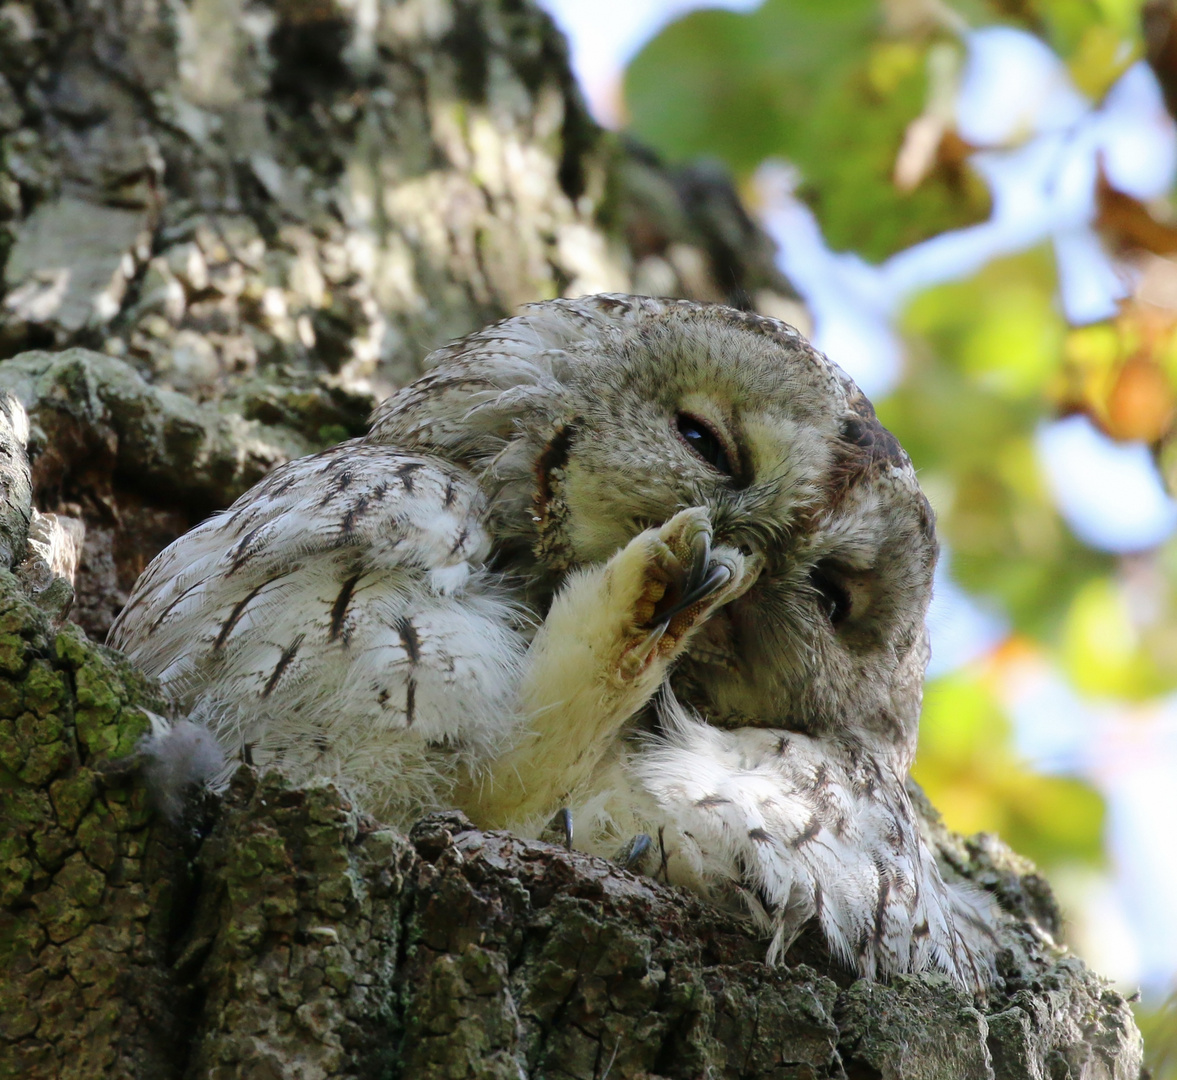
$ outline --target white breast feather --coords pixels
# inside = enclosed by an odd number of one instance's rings
[[[784,954],[805,922],[816,916],[833,951],[863,975],[872,978],[933,968],[948,972],[964,986],[983,986],[989,981],[994,950],[986,900],[969,886],[946,884],[921,834],[900,776],[882,774],[873,758],[852,755],[831,741],[765,729],[724,730],[705,724],[668,696],[662,707],[664,736],[650,740],[642,752],[619,757],[593,787],[609,791],[604,799],[586,801],[586,831],[613,836],[633,831],[660,830],[669,879],[703,889],[720,882],[739,890],[772,936],[770,962]]]

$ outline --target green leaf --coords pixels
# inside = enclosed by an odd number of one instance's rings
[[[940,534],[953,551],[954,574],[966,589],[995,600],[1011,618],[1016,629],[1046,642],[1058,641],[1075,593],[1094,577],[1107,574],[1110,558],[1083,545],[1062,521],[1041,472],[1034,446],[1035,428],[1053,414],[1046,394],[1061,369],[1064,326],[1054,304],[1055,273],[1052,256],[1042,250],[995,262],[973,278],[929,290],[912,303],[903,320],[910,337],[910,373],[896,393],[878,405],[880,417],[905,445],[934,500]]]
[[[715,11],[694,12],[668,27],[635,58],[626,73],[625,94],[633,132],[673,162],[696,156],[718,156],[741,178],[769,157],[784,157],[800,167],[804,194],[815,208],[830,245],[877,260],[939,232],[985,218],[989,200],[982,183],[966,171],[938,170],[911,194],[899,191],[890,179],[908,124],[923,112],[926,94],[926,42],[878,41],[879,7],[870,0],[770,0],[750,14]]]
[[[635,134],[667,156],[677,160],[699,155],[719,155],[738,172],[747,173],[768,156],[788,154],[800,144],[797,118],[811,108],[821,86],[853,65],[869,45],[880,15],[873,0],[771,0],[749,15],[713,10],[696,11],[664,29],[631,63],[625,75],[625,96]]]

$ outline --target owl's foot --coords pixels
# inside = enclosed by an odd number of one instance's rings
[[[744,557],[732,547],[711,547],[712,531],[707,509],[696,506],[680,512],[659,528],[646,530],[633,540],[612,562],[610,585],[617,593],[633,595],[632,619],[618,672],[622,679],[632,679],[645,670],[658,658],[670,659],[680,651],[688,634],[702,623],[711,612],[739,592],[744,578]]]
[[[627,870],[641,873],[648,859],[652,855],[653,841],[647,833],[638,833],[614,855],[614,861]]]
[[[639,833],[634,836],[615,854],[614,859],[621,867],[634,873],[669,882],[668,857],[664,839],[664,829],[659,827],[657,843],[646,833]]]
[[[732,547],[711,548],[711,526],[707,510],[694,507],[679,513],[663,526],[642,532],[604,564],[592,564],[573,573],[556,597],[529,650],[519,697],[530,731],[495,764],[494,790],[477,796],[475,819],[505,824],[542,822],[587,780],[624,725],[656,692],[671,662],[684,650],[692,633],[713,610],[746,587],[744,557]]]
[[[573,821],[571,811],[565,807],[557,812],[539,835],[539,839],[555,844],[561,844],[567,851],[572,851],[574,836]]]

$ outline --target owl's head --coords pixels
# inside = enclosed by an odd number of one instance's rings
[[[503,551],[516,553],[511,568],[527,570],[554,587],[569,568],[606,559],[642,530],[694,505],[710,509],[715,544],[729,544],[755,556],[762,568],[754,586],[710,618],[673,674],[675,689],[714,723],[853,734],[908,757],[913,749],[927,649],[924,624],[936,555],[933,517],[907,456],[854,383],[791,328],[777,321],[718,306],[619,295],[544,302],[430,356],[431,371],[380,406],[372,437],[434,451],[481,472],[493,507],[494,531]]]

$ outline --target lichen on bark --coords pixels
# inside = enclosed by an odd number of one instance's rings
[[[131,755],[149,724],[146,710],[165,708],[155,692],[121,657],[89,642],[73,625],[54,630],[45,614],[21,594],[11,573],[0,573],[0,934],[0,1075],[83,1077],[105,1075],[167,1075],[179,1035],[181,997],[167,964],[168,945],[185,891],[187,862],[180,838],[156,825],[143,786],[128,782],[112,766]]]

